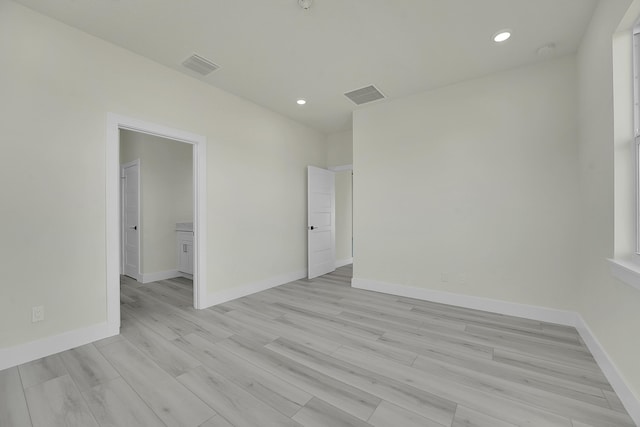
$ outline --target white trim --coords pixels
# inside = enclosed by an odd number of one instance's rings
[[[224,303],[235,299],[250,295],[275,287],[301,279],[306,278],[307,274],[307,269],[295,272],[289,273],[241,286],[207,295],[207,307],[209,307]]]
[[[143,273],[141,283],[148,283],[163,280],[171,279],[184,276],[182,275],[184,274],[175,269],[171,270],[149,273]]]
[[[616,259],[609,259],[611,273],[615,278],[639,290],[640,290],[640,266],[634,263],[634,262]]]
[[[339,260],[335,262],[335,268],[339,268],[348,265],[353,264],[353,258],[346,258],[348,259]]]
[[[634,184],[635,208],[634,212],[635,216],[634,226],[635,234],[635,250],[632,259],[638,261],[638,254],[640,251],[640,136],[638,136],[637,126],[639,126],[637,116],[639,107],[638,106],[638,100],[634,100],[634,113],[636,116],[636,126],[633,151],[634,153]],[[636,88],[636,93],[635,97],[637,98],[637,91],[640,89]]]
[[[446,292],[423,288],[388,283],[353,277],[352,282],[352,287],[367,290],[423,300],[496,313],[565,325],[575,326],[576,316],[575,312],[561,310],[537,306],[521,304],[481,297]]]
[[[349,171],[353,171],[353,165],[351,164],[347,165],[343,165],[339,166],[329,167],[328,170],[335,172]]]
[[[194,247],[196,254],[194,261],[194,307],[198,309],[204,308],[206,297],[206,190],[206,137],[165,126],[107,112],[106,147],[106,248],[107,280],[107,320],[110,325],[120,328],[120,288],[119,284],[120,242],[119,155],[120,129],[124,129],[162,137],[195,145],[193,154],[194,216]]]
[[[11,347],[0,349],[0,371],[44,357],[64,351],[115,335],[119,334],[119,328],[106,322],[85,328],[67,332]]]
[[[352,282],[352,287],[361,289],[457,306],[552,323],[560,324],[575,327],[587,346],[612,387],[622,402],[625,408],[635,423],[640,427],[640,402],[633,392],[628,386],[613,361],[604,349],[579,313],[575,312],[522,304],[486,298],[452,293],[389,283],[353,277]]]
[[[636,425],[640,426],[640,402],[628,386],[614,363],[580,314],[576,313],[576,324],[575,326],[586,345],[589,349],[597,363],[624,406],[630,416]]]

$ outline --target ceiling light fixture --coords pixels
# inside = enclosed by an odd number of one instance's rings
[[[497,43],[501,43],[506,41],[510,38],[512,34],[510,30],[505,29],[500,31],[496,33],[492,36],[493,41]]]
[[[306,100],[304,99],[299,99],[296,101],[298,105],[304,105],[306,104]]]
[[[298,3],[301,8],[305,10],[307,10],[311,7],[312,1],[313,0],[298,0]]]

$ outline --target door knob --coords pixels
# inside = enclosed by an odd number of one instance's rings
[[[316,228],[314,226],[310,226],[309,228],[310,230],[314,230]]]
[[[131,226],[133,227],[129,227],[130,229],[137,230],[137,226]]]

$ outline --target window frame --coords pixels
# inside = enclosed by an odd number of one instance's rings
[[[632,254],[632,260],[635,264],[640,265],[640,23],[633,28],[632,52],[633,72],[633,95],[634,105],[633,112],[634,118],[633,122],[634,126],[634,187],[635,201],[634,208],[635,243],[634,250]]]

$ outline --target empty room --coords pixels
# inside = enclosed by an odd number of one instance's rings
[[[276,0],[208,1],[0,0],[0,216],[2,220],[0,300],[0,426],[181,426],[606,427],[640,426],[640,9],[640,0]]]

